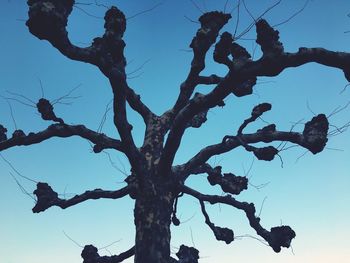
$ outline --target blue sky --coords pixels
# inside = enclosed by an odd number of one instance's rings
[[[200,250],[201,262],[262,262],[277,263],[334,262],[345,263],[350,256],[349,247],[350,182],[349,165],[350,152],[349,132],[329,139],[328,149],[315,156],[310,153],[296,161],[305,151],[300,148],[292,148],[282,153],[284,165],[277,159],[272,162],[254,161],[250,174],[252,185],[269,184],[259,191],[252,186],[238,197],[239,201],[255,201],[258,211],[266,196],[261,214],[262,224],[267,228],[283,224],[289,224],[298,233],[292,248],[277,254],[253,238],[243,238],[228,245],[216,241],[204,221],[198,203],[193,199],[186,197],[179,201],[179,215],[184,224],[173,228],[172,244],[174,251],[181,244],[194,245]],[[104,200],[86,202],[65,210],[54,208],[40,214],[31,214],[33,200],[21,193],[10,174],[11,168],[0,159],[0,244],[0,263],[81,262],[81,248],[64,235],[63,231],[82,246],[91,243],[100,248],[115,242],[108,250],[102,249],[100,254],[119,253],[133,245],[134,234],[132,213],[133,203],[129,198],[114,201]],[[38,78],[42,80],[45,97],[52,100],[65,94],[77,85],[82,84],[73,94],[80,97],[71,105],[56,105],[56,113],[68,123],[83,124],[92,129],[97,129],[106,106],[111,98],[111,91],[107,81],[94,66],[68,60],[48,44],[33,37],[24,25],[27,10],[24,1],[12,0],[3,2],[0,11],[0,53],[0,94],[7,96],[6,90],[22,94],[34,100],[42,97]],[[273,103],[272,111],[266,114],[264,120],[277,124],[278,129],[290,129],[293,122],[312,119],[312,112],[330,114],[336,107],[345,105],[349,100],[350,90],[339,93],[347,83],[342,72],[314,64],[310,64],[296,69],[288,69],[276,78],[261,78],[252,95],[244,98],[228,97],[224,108],[209,111],[208,122],[200,129],[192,129],[186,133],[176,158],[177,163],[183,163],[205,145],[220,141],[224,135],[234,133],[242,121],[249,116],[253,106],[262,102]],[[129,20],[125,37],[128,64],[127,71],[132,72],[148,61],[138,72],[130,75],[129,83],[156,113],[161,113],[174,103],[180,84],[187,74],[191,57],[188,46],[199,25],[186,20],[183,15],[195,20],[202,14],[189,0],[174,1],[168,0],[152,11]],[[39,145],[11,149],[2,153],[22,174],[38,181],[48,182],[57,192],[69,194],[96,188],[115,189],[123,186],[122,182],[129,168],[125,158],[118,153],[110,152],[113,160],[122,172],[113,168],[105,154],[93,154],[87,142],[79,138],[53,139]],[[350,34],[343,33],[350,29],[350,2],[345,0],[312,0],[303,12],[287,23],[278,27],[281,39],[287,51],[295,51],[300,47],[324,47],[332,50],[349,51]],[[75,8],[69,22],[69,35],[76,45],[85,45],[103,32],[103,22]],[[214,224],[232,228],[237,236],[254,235],[243,214],[228,207],[207,206]],[[210,160],[211,164],[222,165],[224,171],[243,176],[255,158],[241,149]],[[13,102],[12,105],[16,126],[26,132],[42,130],[49,125],[36,114],[35,109]],[[284,1],[264,17],[273,25],[285,20],[303,6],[304,1]],[[139,1],[103,1],[106,5],[115,4],[129,17],[160,2]],[[0,100],[0,123],[6,126],[11,134],[15,127],[6,101]],[[220,193],[219,189],[209,187],[205,177],[195,175],[187,184],[204,192]],[[135,113],[129,112],[136,142],[141,144],[144,127],[141,120]],[[256,17],[276,1],[247,1],[247,6]],[[201,10],[223,10],[226,1],[195,1]],[[254,41],[254,27],[240,43],[250,51],[255,50],[255,58],[261,54]],[[349,121],[349,108],[329,119],[332,124],[340,126]],[[209,52],[206,73],[226,74],[225,67],[213,64]],[[246,12],[241,9],[238,32],[242,31],[252,22]],[[111,136],[117,136],[109,115],[103,131]],[[98,17],[103,16],[104,8],[79,6]],[[233,17],[224,30],[234,32],[237,15],[234,11]],[[18,178],[30,193],[35,189],[34,183]],[[252,131],[263,126],[263,122],[258,122],[247,129]],[[227,10],[231,10],[238,1],[228,1]],[[199,87],[198,91],[206,93],[210,87]],[[301,131],[304,127],[300,125],[294,129]]]

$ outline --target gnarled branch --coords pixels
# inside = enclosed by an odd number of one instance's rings
[[[221,143],[216,144],[205,147],[186,163],[182,165],[176,166],[176,171],[184,176],[184,179],[191,174],[194,169],[208,161],[212,156],[222,154],[230,151],[240,146],[244,147],[249,151],[253,151],[257,158],[264,159],[265,154],[269,154],[271,149],[268,147],[258,148],[248,145],[261,142],[268,143],[275,141],[287,141],[301,146],[309,150],[315,154],[321,152],[324,148],[327,142],[328,122],[326,117],[323,113],[314,117],[310,121],[305,124],[304,130],[302,133],[294,132],[275,131],[275,126],[270,125],[251,134],[242,134],[234,136],[225,136]]]
[[[289,248],[291,243],[292,239],[296,236],[294,231],[288,226],[284,226],[274,227],[269,231],[262,227],[260,223],[260,218],[255,215],[256,212],[254,204],[250,203],[236,201],[233,197],[229,195],[223,196],[213,195],[209,195],[203,194],[193,189],[183,185],[181,189],[183,193],[193,196],[198,199],[202,204],[205,200],[211,204],[224,204],[229,205],[245,212],[250,225],[257,233],[259,235],[265,239],[275,252],[280,252],[281,247]]]
[[[133,247],[126,251],[118,255],[108,256],[100,256],[98,253],[98,249],[92,245],[86,245],[83,250],[80,256],[84,259],[83,263],[118,263],[123,261],[128,258],[132,257],[135,253],[135,247]]]
[[[214,44],[221,28],[226,24],[231,17],[231,14],[225,14],[221,12],[209,12],[202,15],[199,19],[201,26],[198,30],[190,45],[193,50],[194,55],[191,64],[191,68],[189,73],[185,81],[181,84],[180,89],[181,87],[180,93],[174,106],[172,109],[164,113],[162,117],[165,119],[169,126],[178,113],[188,102],[197,84],[198,84],[205,79],[199,77],[200,72],[205,68],[205,60],[206,54],[211,46]]]
[[[69,199],[62,199],[58,197],[58,193],[54,191],[47,183],[43,183],[39,182],[37,185],[37,189],[33,192],[37,197],[37,202],[32,211],[36,213],[42,212],[49,208],[53,206],[57,206],[63,209],[70,207],[83,202],[87,200],[94,200],[102,198],[112,199],[116,199],[121,198],[129,194],[129,187],[127,186],[119,190],[113,191],[108,191],[100,189],[96,189],[91,191],[87,191],[82,194],[75,196]]]
[[[8,139],[0,141],[0,151],[16,146],[26,146],[39,143],[54,137],[60,137],[64,138],[74,136],[79,136],[90,141],[95,144],[94,151],[99,152],[105,149],[115,149],[124,153],[124,149],[120,141],[109,137],[104,134],[98,133],[87,128],[83,125],[52,124],[46,129],[40,132],[34,133],[30,133],[26,136],[24,133],[20,136],[14,136]]]
[[[199,199],[199,200],[201,207],[202,212],[205,218],[205,223],[210,227],[214,234],[217,240],[221,241],[225,241],[226,244],[230,244],[234,239],[234,233],[231,229],[227,228],[224,228],[216,226],[211,222],[209,216],[206,211],[204,201]]]

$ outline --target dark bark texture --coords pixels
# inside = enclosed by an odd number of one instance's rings
[[[325,148],[329,126],[327,118],[324,114],[319,114],[306,123],[303,131],[296,132],[277,130],[275,124],[262,127],[253,133],[245,133],[245,128],[259,118],[267,111],[272,110],[272,105],[268,103],[259,104],[253,108],[250,115],[238,128],[235,134],[222,135],[222,140],[201,150],[186,162],[175,166],[174,159],[186,129],[201,127],[207,120],[207,113],[211,108],[224,106],[224,99],[231,95],[239,97],[251,95],[258,76],[275,76],[281,73],[284,69],[314,62],[343,70],[346,79],[350,82],[350,53],[335,52],[320,48],[308,48],[302,47],[295,53],[286,52],[279,38],[279,32],[272,27],[263,18],[256,21],[256,42],[261,48],[263,56],[254,61],[248,51],[237,42],[230,32],[221,32],[222,27],[230,20],[231,15],[216,11],[204,13],[199,19],[199,28],[189,46],[194,52],[188,75],[179,88],[179,95],[173,107],[158,116],[142,102],[141,97],[128,85],[125,71],[126,61],[124,55],[125,44],[123,36],[127,26],[127,21],[123,12],[114,6],[108,9],[104,18],[104,34],[93,39],[92,44],[88,47],[82,48],[71,43],[66,28],[69,16],[75,4],[75,0],[27,0],[29,10],[26,24],[30,32],[39,39],[46,40],[67,58],[95,65],[109,81],[113,95],[113,103],[114,125],[121,139],[115,139],[81,125],[70,125],[65,122],[63,117],[57,117],[54,111],[53,103],[42,97],[36,105],[37,109],[43,120],[53,122],[48,128],[42,131],[26,134],[21,130],[15,130],[10,137],[5,127],[0,124],[0,152],[15,146],[26,146],[43,142],[54,137],[78,136],[91,142],[95,153],[99,153],[105,149],[111,149],[124,153],[133,168],[126,180],[127,186],[121,189],[110,191],[99,189],[84,192],[69,199],[61,199],[55,191],[46,183],[39,182],[34,193],[38,200],[32,212],[39,213],[55,205],[64,209],[88,200],[104,198],[116,199],[128,196],[135,200],[134,213],[134,221],[136,229],[135,244],[128,250],[116,256],[100,256],[94,246],[87,244],[81,254],[84,263],[111,263],[120,262],[134,255],[134,263],[196,263],[199,259],[199,250],[182,245],[176,254],[177,259],[170,257],[171,223],[177,225],[182,224],[176,216],[177,200],[186,193],[199,201],[203,219],[218,240],[228,244],[234,241],[234,231],[226,227],[218,227],[211,221],[205,205],[224,204],[243,211],[249,224],[269,245],[277,253],[282,247],[289,248],[296,233],[288,226],[279,226],[266,229],[261,225],[254,204],[237,201],[234,197],[248,188],[248,178],[236,175],[231,172],[223,172],[222,166],[212,167],[206,162],[212,157],[242,147],[260,160],[272,161],[280,152],[269,143],[277,141],[294,143],[316,154]],[[209,185],[218,185],[225,192],[224,196],[205,194],[186,186],[186,180],[193,174],[207,174]],[[132,127],[127,118],[127,104],[142,117],[145,125],[145,136],[142,146],[137,146],[131,133]],[[224,76],[211,75],[205,76],[200,74],[205,68],[206,56],[211,46],[214,46],[213,60],[228,67],[228,73]],[[213,85],[207,94],[195,93],[197,85]]]

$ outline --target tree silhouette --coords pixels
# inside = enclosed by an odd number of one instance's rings
[[[226,97],[232,94],[238,97],[251,95],[258,77],[264,76],[271,77],[279,75],[285,69],[313,62],[342,70],[346,79],[350,82],[350,54],[330,51],[322,48],[301,48],[295,53],[285,52],[277,31],[265,19],[258,19],[255,24],[257,37],[256,42],[261,48],[263,55],[255,61],[247,50],[236,42],[236,38],[230,32],[222,32],[219,38],[220,31],[229,20],[232,15],[217,11],[204,13],[199,19],[199,28],[190,45],[193,52],[193,57],[187,78],[181,85],[179,94],[174,106],[161,115],[157,115],[143,103],[140,96],[128,85],[125,69],[126,65],[123,36],[126,29],[126,16],[116,7],[112,7],[105,13],[104,24],[105,31],[102,37],[95,37],[90,47],[82,48],[72,44],[66,30],[68,19],[74,5],[75,0],[28,0],[29,17],[26,23],[31,33],[39,39],[48,41],[67,58],[95,65],[109,81],[113,92],[113,121],[121,139],[116,139],[90,129],[82,125],[72,125],[65,123],[64,119],[56,116],[52,102],[42,97],[35,105],[43,120],[55,122],[42,132],[25,134],[22,130],[17,130],[8,138],[6,128],[0,125],[0,151],[16,146],[37,144],[54,137],[65,137],[78,136],[88,140],[94,145],[93,152],[99,153],[106,149],[112,149],[125,154],[131,166],[131,173],[126,179],[127,186],[116,191],[107,191],[100,189],[85,192],[68,199],[63,199],[46,183],[39,182],[34,193],[38,198],[32,212],[39,213],[55,205],[64,209],[88,200],[104,198],[116,199],[128,196],[135,200],[134,216],[136,229],[135,246],[121,254],[113,256],[100,256],[96,247],[89,245],[85,246],[81,254],[85,263],[109,263],[120,262],[134,255],[136,263],[166,263],[170,262],[189,263],[199,262],[199,251],[195,248],[182,245],[176,254],[178,259],[170,258],[170,224],[178,225],[181,223],[176,214],[177,202],[183,195],[189,195],[199,200],[205,222],[218,240],[230,244],[234,239],[234,233],[231,229],[214,225],[206,211],[206,204],[225,204],[244,212],[250,225],[268,244],[276,252],[280,252],[282,247],[289,248],[292,240],[296,235],[290,226],[282,225],[266,229],[260,223],[254,204],[236,200],[234,196],[239,194],[248,187],[248,179],[231,173],[224,173],[221,166],[212,167],[207,161],[212,157],[242,147],[260,160],[271,161],[279,154],[279,150],[270,144],[275,141],[288,142],[301,146],[315,154],[321,152],[326,146],[329,126],[327,117],[321,113],[305,123],[303,131],[299,132],[277,130],[275,123],[265,126],[253,133],[244,133],[245,128],[259,118],[273,107],[268,103],[262,103],[254,107],[246,120],[241,124],[236,133],[224,136],[222,141],[204,148],[183,164],[175,165],[174,159],[186,130],[190,128],[200,128],[207,119],[207,113],[211,108],[224,106]],[[210,185],[218,185],[226,195],[222,196],[202,193],[185,185],[187,180],[192,174],[207,174],[207,179]],[[142,147],[137,146],[132,135],[132,127],[127,118],[127,104],[142,117],[146,128]],[[224,76],[201,74],[205,67],[206,54],[215,45],[213,56],[215,62],[227,66],[229,72]],[[209,93],[205,94],[194,91],[198,85],[214,85]]]

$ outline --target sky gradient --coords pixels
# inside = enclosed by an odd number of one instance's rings
[[[350,256],[349,226],[350,178],[350,147],[349,132],[330,138],[326,150],[316,155],[306,152],[298,146],[282,152],[283,168],[278,158],[271,162],[258,161],[250,154],[241,149],[209,160],[212,165],[222,165],[223,171],[249,176],[251,186],[236,199],[255,203],[258,211],[264,202],[261,212],[262,224],[265,228],[286,224],[292,227],[297,235],[292,244],[293,248],[277,254],[270,248],[248,235],[257,236],[249,226],[244,214],[229,207],[208,205],[207,210],[216,225],[232,228],[239,238],[229,245],[217,241],[204,221],[198,202],[193,198],[185,197],[179,201],[178,214],[183,224],[172,228],[172,250],[176,251],[181,244],[194,246],[200,251],[201,261],[227,263],[235,262],[286,263],[327,262],[347,263]],[[106,249],[99,250],[101,254],[118,254],[132,246],[134,240],[133,203],[131,199],[88,201],[65,210],[53,207],[37,215],[30,212],[35,202],[20,191],[10,173],[16,174],[6,162],[0,159],[0,262],[8,263],[81,262],[79,245],[94,244],[98,249],[114,243]],[[72,95],[81,97],[74,100],[72,105],[57,104],[54,111],[69,124],[83,124],[92,129],[97,130],[103,114],[112,94],[108,82],[95,67],[67,59],[45,41],[40,41],[29,33],[23,21],[28,16],[25,1],[4,1],[0,10],[0,54],[0,95],[8,96],[7,91],[19,93],[35,101],[41,97],[40,79],[43,85],[44,96],[51,100],[61,97],[75,87],[81,85]],[[319,113],[329,114],[339,106],[344,106],[349,100],[350,90],[341,91],[347,83],[341,71],[311,63],[296,69],[288,69],[277,77],[259,79],[253,95],[242,98],[228,96],[225,108],[215,108],[209,112],[207,123],[199,129],[191,129],[186,132],[175,162],[183,163],[205,146],[220,141],[223,136],[234,133],[245,118],[249,116],[253,106],[263,102],[273,103],[272,111],[264,115],[264,120],[276,124],[280,130],[289,130],[296,121],[306,122]],[[151,109],[160,114],[172,106],[179,91],[179,85],[186,77],[192,56],[189,44],[199,26],[183,16],[196,20],[204,10],[223,10],[226,1],[196,1],[197,7],[187,0],[168,0],[150,12],[129,19],[125,36],[129,83]],[[107,154],[93,154],[89,143],[79,138],[49,140],[34,146],[12,148],[1,153],[22,175],[50,184],[54,190],[67,196],[95,188],[116,189],[121,188],[129,168],[125,157],[112,151],[110,156],[117,169],[111,165]],[[301,47],[322,47],[332,50],[349,52],[350,33],[343,33],[350,29],[350,2],[346,0],[312,0],[298,16],[278,28],[285,50],[292,52]],[[75,45],[88,45],[92,39],[103,33],[103,14],[106,9],[93,6],[77,5],[70,18],[68,32]],[[16,126],[26,132],[43,130],[51,123],[42,121],[34,109],[12,101],[13,114],[16,124],[12,120],[9,107],[5,100],[0,100],[0,123],[12,133]],[[264,16],[273,26],[286,20],[304,5],[304,1],[284,1]],[[107,5],[116,5],[129,17],[160,2],[150,0],[136,1],[100,1]],[[241,6],[239,21],[235,9],[229,24],[223,29],[233,34],[238,20],[237,32],[241,32],[253,21]],[[220,190],[209,186],[205,177],[198,175],[189,179],[187,184],[203,192],[221,194]],[[256,18],[276,2],[247,0],[246,5]],[[144,130],[142,120],[130,110],[129,118],[134,127],[133,132],[137,145],[142,142]],[[261,53],[254,41],[256,29],[252,29],[240,42],[258,59]],[[226,75],[225,67],[212,63],[212,48],[208,54],[206,74]],[[349,121],[350,108],[329,118],[332,125],[340,126]],[[109,114],[102,131],[109,135],[118,137]],[[23,186],[31,193],[35,188],[35,184],[17,176]],[[260,121],[248,127],[246,131],[253,131],[266,125]],[[238,1],[229,1],[226,10],[231,11]],[[210,87],[198,87],[198,92],[207,93]],[[295,130],[302,131],[303,124],[295,126]],[[253,186],[268,184],[259,190]]]

